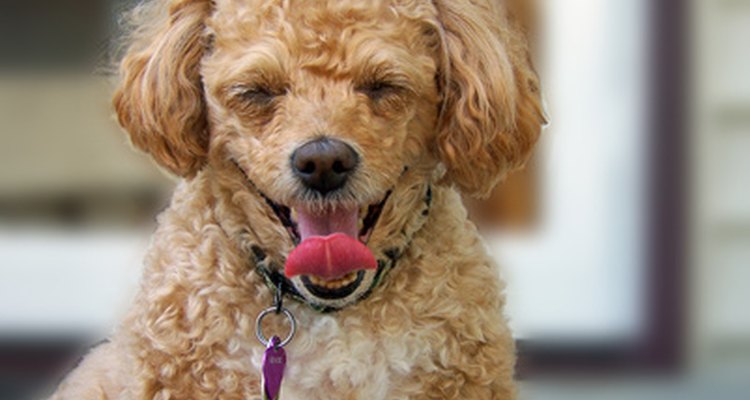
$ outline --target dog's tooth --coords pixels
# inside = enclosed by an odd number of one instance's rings
[[[338,281],[335,281],[329,282],[329,288],[332,289],[337,289],[341,287],[340,281],[336,280]]]
[[[353,272],[336,279],[331,280],[327,280],[317,276],[313,275],[308,276],[309,280],[313,285],[331,290],[336,290],[347,286],[351,284],[356,281],[358,275],[357,272]]]
[[[295,208],[291,208],[291,217],[292,221],[296,223],[298,219],[298,214],[296,209]]]

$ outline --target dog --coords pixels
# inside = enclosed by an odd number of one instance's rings
[[[161,215],[146,259],[139,293],[109,342],[94,348],[58,388],[52,399],[261,399],[261,362],[266,346],[255,337],[291,336],[290,319],[296,320],[296,334],[284,348],[287,356],[281,399],[514,399],[515,346],[503,314],[504,297],[498,271],[462,205],[461,196],[486,196],[503,177],[526,162],[544,123],[539,84],[523,33],[502,0],[152,0],[134,10],[135,25],[121,64],[121,79],[113,100],[118,118],[135,147],[149,154],[163,168],[181,178],[170,205]],[[263,324],[256,319],[265,311]]]

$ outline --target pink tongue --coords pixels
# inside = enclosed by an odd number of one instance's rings
[[[298,210],[298,228],[301,238],[301,243],[288,255],[285,267],[285,275],[290,278],[297,275],[313,275],[325,279],[335,279],[355,271],[367,269],[377,269],[377,262],[369,249],[357,239],[358,210],[337,209],[323,214],[313,214]]]
[[[377,264],[375,258],[366,246],[357,240],[342,233],[337,233],[324,237],[312,237],[305,240],[290,253],[285,264],[285,275],[290,278],[299,275],[313,275],[325,279],[333,279],[341,277],[351,272],[367,269],[377,269]]]

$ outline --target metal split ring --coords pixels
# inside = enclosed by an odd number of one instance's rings
[[[279,314],[275,305],[262,311],[258,316],[256,320],[256,338],[266,347],[268,347],[269,341],[263,334],[261,325],[264,318],[270,314]],[[285,347],[293,338],[296,332],[296,321],[293,315],[288,309],[281,307],[280,312],[288,319],[290,326],[290,331],[287,337],[281,341],[279,347]]]

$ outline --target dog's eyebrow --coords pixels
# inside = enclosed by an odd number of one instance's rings
[[[419,79],[423,72],[419,68],[419,63],[415,63],[407,60],[413,60],[401,49],[396,49],[382,50],[376,54],[365,54],[364,58],[359,59],[358,64],[352,71],[355,75],[355,82],[359,85],[371,83],[374,81],[386,81],[391,84],[399,86],[409,90],[415,90],[418,83],[414,81]]]
[[[271,44],[261,42],[254,45],[239,55],[214,52],[217,56],[208,60],[208,67],[215,70],[213,75],[225,83],[224,90],[228,89],[230,85],[241,84],[250,84],[258,82],[270,85],[281,85],[285,83],[289,75],[284,63],[284,51]]]
[[[366,72],[355,80],[355,86],[359,87],[366,86],[377,83],[383,83],[409,91],[415,91],[415,85],[412,79],[403,71],[397,68],[389,67],[391,68],[378,68],[370,72]]]

